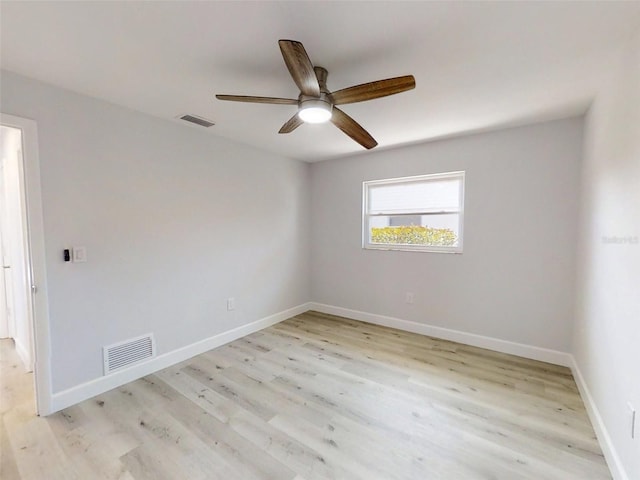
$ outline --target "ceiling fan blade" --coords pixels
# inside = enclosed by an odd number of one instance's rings
[[[365,101],[399,93],[415,88],[415,78],[411,75],[396,77],[367,83],[347,88],[331,93],[330,97],[335,105],[340,105]]]
[[[299,100],[293,99],[280,98],[272,97],[243,96],[236,95],[216,95],[216,99],[227,101],[245,102],[252,103],[277,104],[290,105],[297,105]]]
[[[294,81],[302,94],[309,96],[320,97],[320,87],[312,64],[302,43],[290,40],[279,40],[279,45],[286,65]]]
[[[373,149],[378,143],[365,129],[349,116],[338,108],[334,107],[332,115],[331,122],[355,141],[367,149]]]
[[[290,133],[303,123],[304,123],[299,117],[297,113],[293,116],[293,117],[288,120],[281,128],[278,133],[282,134],[289,133]]]

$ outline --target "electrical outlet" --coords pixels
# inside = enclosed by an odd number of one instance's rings
[[[414,293],[412,292],[406,292],[405,295],[405,303],[409,304],[413,304],[414,302]]]
[[[235,310],[235,298],[231,297],[227,299],[227,309],[228,311],[232,311]]]
[[[630,413],[630,434],[632,439],[635,439],[636,435],[636,411],[630,402],[628,403],[627,403]]]

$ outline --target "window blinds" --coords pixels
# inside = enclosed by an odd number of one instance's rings
[[[461,187],[462,178],[445,178],[439,179],[420,180],[402,183],[370,185],[368,191],[368,215],[382,215],[449,212],[458,212],[460,203]]]

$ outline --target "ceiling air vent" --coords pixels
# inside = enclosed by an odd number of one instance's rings
[[[155,356],[155,342],[152,334],[148,334],[139,337],[103,347],[104,374],[106,375],[118,370],[132,365]]]
[[[216,125],[212,122],[204,118],[189,114],[186,114],[179,117],[182,120],[202,126],[207,128]]]

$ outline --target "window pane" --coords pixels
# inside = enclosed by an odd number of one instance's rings
[[[421,225],[421,221],[422,217],[419,215],[405,215],[401,216],[396,216],[382,217],[388,219],[388,226],[402,226]]]
[[[434,179],[434,180],[407,182],[392,184],[370,185],[368,192],[369,214],[394,213],[429,212],[448,210],[458,210],[460,202],[460,179]]]
[[[443,214],[441,215],[427,215],[417,216],[413,215],[369,217],[369,243],[374,244],[436,246],[455,247],[459,245],[459,214]]]

